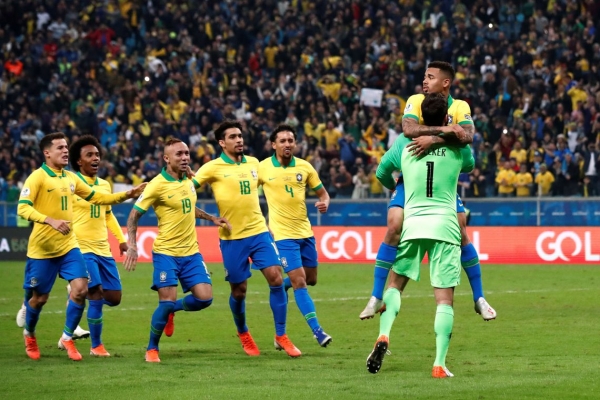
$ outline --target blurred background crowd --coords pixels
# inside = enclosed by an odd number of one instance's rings
[[[383,197],[388,195],[374,177],[378,162],[402,130],[401,122],[406,98],[422,91],[421,84],[428,61],[450,61],[457,71],[451,94],[470,103],[477,134],[472,147],[478,167],[470,174],[461,174],[458,190],[464,197],[523,196],[596,196],[600,195],[600,0],[503,1],[497,0],[289,0],[170,0],[4,0],[0,4],[0,200],[16,201],[22,181],[43,162],[36,142],[48,132],[63,131],[73,140],[84,133],[97,136],[106,151],[99,175],[114,183],[137,183],[151,179],[162,169],[162,142],[171,135],[189,143],[195,168],[220,155],[213,128],[227,118],[243,120],[246,153],[262,159],[271,155],[268,134],[282,121],[296,127],[299,136],[297,155],[308,160],[317,170],[333,198]],[[366,107],[359,101],[362,88],[383,89],[382,107]]]

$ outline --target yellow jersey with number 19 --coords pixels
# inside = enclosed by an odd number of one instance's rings
[[[463,125],[473,125],[470,107],[465,101],[461,100],[453,99],[452,96],[448,96],[448,125],[456,124]],[[409,97],[405,106],[403,119],[410,118],[417,120],[420,125],[424,125],[421,110],[421,105],[425,97],[425,94],[417,94]]]
[[[65,236],[44,222],[48,216],[56,220],[64,220],[72,224],[74,220],[73,209],[73,197],[76,195],[93,204],[114,204],[119,203],[127,199],[126,193],[109,194],[95,191],[73,173],[64,169],[58,170],[52,169],[44,163],[41,168],[34,171],[25,181],[19,200],[17,212],[19,216],[35,223],[29,239],[27,257],[35,259],[46,259],[59,257],[79,246],[73,229]]]
[[[259,163],[259,185],[262,184],[269,208],[269,226],[274,236],[275,240],[308,238],[314,236],[308,216],[305,200],[307,189],[317,190],[323,187],[316,171],[308,161],[294,157],[287,167],[281,165],[275,155]]]
[[[241,162],[235,162],[223,152],[220,157],[205,164],[198,170],[194,179],[197,188],[206,183],[210,184],[216,200],[220,216],[225,217],[233,227],[231,232],[224,228],[219,228],[219,237],[223,240],[230,240],[241,239],[259,234],[268,231],[265,220],[261,212],[258,193],[258,159],[248,156],[243,156]]]
[[[92,204],[77,196],[73,198],[73,212],[74,218],[72,227],[80,247],[81,253],[91,253],[105,257],[112,257],[111,251],[108,241],[108,234],[107,229],[110,229],[112,233],[120,244],[127,242],[116,218],[112,213],[111,206]],[[109,183],[105,180],[96,177],[92,178],[77,172],[77,177],[97,192],[107,193],[111,193],[111,188]]]
[[[163,169],[160,174],[152,179],[136,202],[133,208],[143,214],[148,211],[150,207],[154,207],[158,222],[158,235],[153,244],[153,252],[170,256],[179,257],[189,256],[199,252],[195,222],[195,206],[197,199],[196,191],[193,182],[186,177],[176,180]]]

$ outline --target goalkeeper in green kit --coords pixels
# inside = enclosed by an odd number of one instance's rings
[[[420,265],[426,253],[429,259],[431,281],[437,305],[434,327],[436,336],[436,355],[432,372],[433,378],[445,378],[453,376],[445,365],[454,320],[453,307],[454,287],[460,283],[461,269],[461,236],[456,214],[456,189],[459,172],[470,172],[475,165],[469,146],[438,145],[432,147],[420,156],[414,157],[410,147],[404,147],[401,154],[400,165],[404,180],[405,194],[404,220],[400,242],[390,276],[388,287],[383,296],[385,310],[380,317],[380,333],[373,350],[367,360],[367,367],[370,373],[376,373],[380,370],[384,356],[389,346],[389,337],[392,326],[401,306],[401,294],[409,279],[420,281]],[[420,107],[425,124],[432,126],[446,126],[448,108],[447,101],[442,94],[428,94]]]

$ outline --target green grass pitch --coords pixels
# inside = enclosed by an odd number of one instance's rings
[[[25,356],[21,330],[16,327],[14,319],[22,298],[23,263],[5,263],[0,263],[0,391],[3,399],[305,399],[435,399],[549,399],[600,398],[598,363],[600,356],[600,323],[598,309],[598,266],[483,266],[484,288],[489,302],[498,312],[498,319],[487,323],[474,313],[470,288],[465,275],[456,292],[454,330],[447,365],[456,378],[436,381],[430,375],[435,349],[433,326],[435,307],[426,267],[422,270],[423,281],[409,284],[403,298],[401,311],[392,331],[390,345],[391,355],[386,356],[381,371],[374,376],[366,371],[365,361],[378,335],[378,318],[361,322],[358,317],[370,294],[373,268],[369,265],[325,264],[319,268],[319,284],[309,289],[317,307],[318,319],[334,341],[327,349],[318,346],[292,299],[289,306],[287,333],[304,354],[300,359],[292,359],[273,348],[274,329],[268,301],[268,287],[259,272],[249,280],[247,311],[249,327],[261,351],[260,357],[250,359],[242,351],[228,307],[229,286],[224,282],[221,264],[208,265],[213,274],[214,302],[209,309],[196,313],[177,313],[175,335],[161,340],[161,365],[147,364],[143,360],[151,315],[157,303],[157,295],[150,290],[151,266],[142,263],[134,273],[121,272],[124,289],[123,303],[118,307],[104,310],[104,343],[113,356],[109,359],[94,359],[88,356],[90,340],[76,342],[84,361],[73,363],[56,346],[64,321],[65,283],[59,279],[38,325],[38,340],[43,358],[36,363]],[[88,327],[84,317],[81,326]]]

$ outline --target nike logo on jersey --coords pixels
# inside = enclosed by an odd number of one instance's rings
[[[169,195],[168,198],[169,199],[173,197],[174,196],[176,195]]]
[[[224,176],[225,178],[230,176],[232,175],[229,175],[225,174]]]
[[[56,188],[52,189],[48,189],[47,192],[51,192],[55,190]]]
[[[269,178],[269,181],[276,179],[277,178]]]

